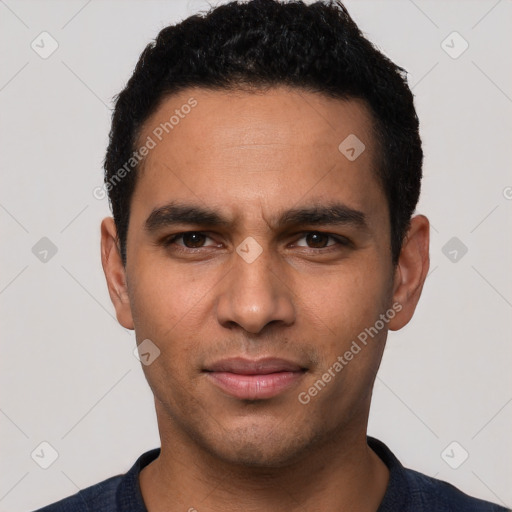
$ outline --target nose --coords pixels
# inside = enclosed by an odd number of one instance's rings
[[[263,252],[256,260],[249,263],[237,254],[233,254],[233,265],[223,282],[223,287],[218,298],[216,312],[219,323],[225,327],[230,328],[236,325],[251,333],[259,333],[270,323],[289,325],[294,324],[296,312],[294,306],[292,290],[285,284],[285,276],[276,266],[272,267],[272,259],[267,250]]]

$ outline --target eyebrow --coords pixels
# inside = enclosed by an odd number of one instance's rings
[[[335,225],[347,225],[356,227],[364,230],[368,230],[366,215],[362,212],[349,207],[341,203],[317,204],[287,210],[279,214],[270,224],[276,228],[281,228],[302,225],[320,226]],[[232,224],[230,220],[214,209],[196,205],[173,202],[153,210],[145,222],[145,231],[152,233],[162,228],[180,224],[184,224],[211,227],[228,227]]]
[[[153,210],[146,220],[145,225],[145,230],[149,232],[153,232],[162,228],[178,224],[202,225],[211,227],[220,226],[225,226],[229,225],[229,221],[221,216],[222,215],[214,210],[207,208],[193,205],[189,205],[177,203],[170,203]]]
[[[324,205],[313,205],[313,206],[291,209],[281,214],[276,224],[279,227],[287,226],[306,225],[320,226],[321,225],[351,225],[361,229],[368,230],[368,226],[366,220],[366,215],[362,212],[339,203]]]

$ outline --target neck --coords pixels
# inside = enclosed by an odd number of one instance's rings
[[[320,510],[327,512],[376,512],[384,496],[389,481],[389,472],[386,466],[366,443],[366,422],[363,429],[346,429],[321,445],[312,448],[298,460],[281,467],[250,467],[232,464],[199,447],[192,440],[182,438],[177,432],[161,431],[162,445],[160,456],[140,472],[140,484],[143,497],[149,512],[171,512],[178,511],[217,512],[221,510],[225,512],[244,510],[255,512],[307,511]]]

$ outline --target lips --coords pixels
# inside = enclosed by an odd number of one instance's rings
[[[287,360],[274,358],[266,358],[257,360],[253,360],[241,358],[232,358],[219,361],[207,367],[206,371],[219,372],[227,372],[244,375],[262,375],[280,372],[296,372],[304,369],[299,365]]]
[[[232,358],[216,362],[206,367],[205,373],[210,382],[226,394],[239,399],[252,400],[259,400],[272,398],[284,392],[298,383],[306,372],[305,368],[294,362],[285,359],[267,358],[256,360],[241,358]]]

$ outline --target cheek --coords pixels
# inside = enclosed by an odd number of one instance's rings
[[[205,313],[211,309],[211,302],[218,279],[214,279],[213,272],[200,271],[177,265],[171,266],[168,261],[145,261],[141,258],[137,263],[138,273],[129,283],[131,305],[137,339],[139,344],[145,339],[150,339],[160,349],[160,355],[151,365],[143,367],[147,379],[157,397],[161,399],[163,393],[172,403],[181,396],[180,400],[186,399],[197,373],[194,365],[198,360],[198,355],[207,348],[208,332],[211,332],[213,319]],[[187,382],[188,389],[184,389],[183,382]]]
[[[194,411],[194,405],[199,397],[195,389],[197,374],[194,364],[197,360],[197,354],[200,350],[200,340],[206,338],[200,334],[203,324],[198,317],[197,297],[189,293],[181,293],[166,285],[166,281],[161,276],[156,282],[151,279],[138,281],[137,296],[134,302],[135,309],[134,320],[138,343],[149,338],[160,350],[159,356],[149,365],[142,366],[146,379],[152,390],[155,397],[164,407],[168,414],[174,415],[175,411],[183,408],[188,411]]]
[[[322,398],[316,403],[318,407],[331,407],[327,404],[337,403],[339,410],[360,407],[362,396],[370,390],[380,362],[386,339],[386,329],[382,329],[371,337],[367,332],[388,308],[390,281],[383,269],[378,268],[375,263],[362,265],[364,258],[360,258],[356,264],[338,268],[324,279],[311,281],[303,311],[305,316],[301,323],[303,328],[312,338],[318,358],[317,365],[308,386],[312,385],[327,372],[335,375],[321,394]],[[304,288],[300,295],[306,297]]]
[[[182,324],[190,324],[191,320],[196,317],[201,306],[213,290],[216,282],[211,272],[203,272],[181,265],[172,265],[164,258],[149,257],[140,259],[134,263],[138,271],[136,276],[129,281],[130,300],[137,336],[164,338]]]
[[[330,277],[324,285],[317,283],[315,291],[309,293],[302,323],[303,330],[309,334],[318,357],[316,367],[302,390],[311,396],[310,411],[322,411],[329,410],[330,423],[334,426],[342,417],[346,418],[363,412],[369,399],[374,379],[379,366],[386,339],[386,329],[381,329],[376,333],[369,330],[387,309],[388,291],[387,281],[379,277],[379,272],[369,277],[368,272],[359,272],[354,269],[350,272],[340,271]],[[317,382],[328,378],[328,383],[325,387]]]
[[[352,336],[356,336],[363,329],[373,324],[380,314],[386,310],[390,291],[390,278],[385,275],[382,269],[377,269],[375,264],[361,265],[361,259],[359,263],[349,264],[339,267],[334,271],[317,276],[312,276],[301,283],[297,296],[301,298],[303,311],[307,314],[309,310],[312,317],[318,319],[315,323],[323,325],[323,331],[330,332],[336,338],[342,340]]]

